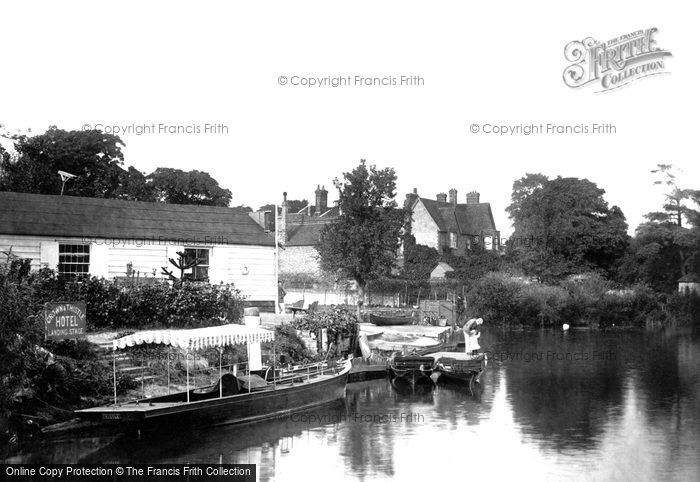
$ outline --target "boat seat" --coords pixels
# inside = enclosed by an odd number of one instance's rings
[[[197,399],[204,398],[209,398],[206,396],[210,395],[218,397],[219,395],[219,385],[223,386],[221,390],[223,396],[237,395],[241,390],[241,385],[238,379],[232,373],[227,373],[222,375],[222,376],[218,383],[210,386],[197,389],[191,391],[191,397],[195,395]]]

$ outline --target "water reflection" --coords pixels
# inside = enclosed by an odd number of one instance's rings
[[[54,462],[196,462],[257,463],[261,480],[286,480],[300,478],[307,480],[440,480],[464,476],[489,478],[604,480],[700,480],[700,465],[696,447],[700,445],[700,338],[697,333],[614,333],[541,331],[516,333],[484,332],[481,344],[492,352],[489,368],[473,394],[463,384],[413,387],[385,379],[349,385],[343,402],[282,419],[247,426],[169,434],[156,440],[86,440],[31,450],[13,461]]]

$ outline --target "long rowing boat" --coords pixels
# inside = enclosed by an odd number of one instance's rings
[[[383,316],[370,313],[369,318],[370,322],[377,326],[387,326],[408,325],[413,324],[416,318],[409,316]]]

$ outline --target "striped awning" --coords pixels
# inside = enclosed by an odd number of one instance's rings
[[[148,343],[165,344],[184,349],[200,349],[269,341],[274,341],[274,332],[262,328],[236,324],[228,324],[226,325],[184,330],[152,330],[142,331],[114,340],[113,345],[114,350]]]

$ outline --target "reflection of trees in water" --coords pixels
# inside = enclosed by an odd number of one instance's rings
[[[392,389],[388,380],[377,380],[369,382],[364,382],[348,385],[346,392],[346,415],[347,419],[346,428],[340,437],[341,451],[352,472],[361,480],[368,478],[373,478],[373,474],[381,473],[390,476],[394,476],[394,430],[401,430],[401,426],[390,423],[375,423],[361,420],[355,417],[381,415],[395,413],[397,409],[396,404],[389,402],[393,397]]]
[[[610,416],[611,410],[620,405],[623,395],[624,361],[620,352],[620,339],[591,332],[563,332],[540,331],[520,333],[517,340],[511,333],[497,351],[510,354],[506,360],[499,360],[498,366],[506,372],[508,397],[512,405],[514,419],[527,431],[537,435],[537,439],[553,445],[558,449],[573,447],[591,448]]]
[[[636,360],[638,365],[638,388],[642,393],[646,421],[657,430],[657,433],[664,437],[665,444],[669,449],[669,463],[675,463],[677,457],[684,453],[683,446],[689,443],[696,445],[700,442],[700,435],[697,428],[700,424],[700,333],[669,330],[661,333],[656,332],[648,333],[643,337],[644,349],[641,356]]]

